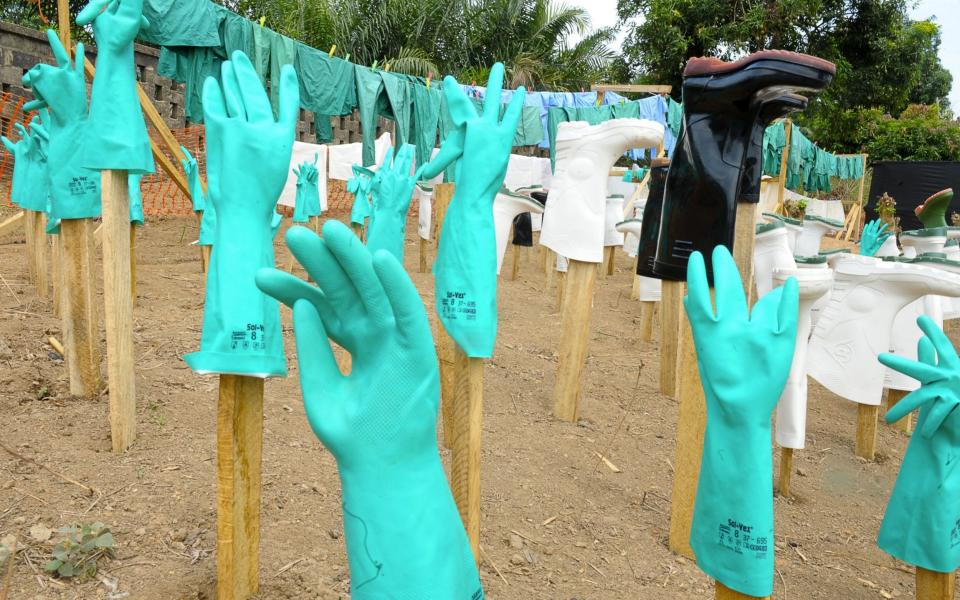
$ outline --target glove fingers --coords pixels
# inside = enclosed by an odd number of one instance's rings
[[[295,132],[299,113],[300,103],[300,96],[298,80],[296,72],[292,65],[284,65],[281,70],[278,116],[279,118],[278,123],[284,127],[284,131]]]
[[[419,337],[428,337],[432,341],[432,337],[424,306],[417,290],[399,262],[388,250],[378,250],[373,258],[373,265],[390,303],[398,331],[403,338],[410,341],[414,341]]]
[[[438,153],[428,162],[422,166],[421,178],[428,180],[434,178],[438,175],[462,155],[465,132],[461,129],[457,129],[450,133],[447,137],[441,144]]]
[[[886,366],[915,379],[923,384],[927,384],[942,379],[941,375],[936,367],[896,355],[887,353],[883,353],[878,356],[878,360]]]
[[[322,291],[317,287],[300,279],[293,275],[273,268],[260,268],[255,275],[255,283],[261,291],[287,306],[292,308],[298,300],[307,300],[313,304],[329,328],[331,324],[336,325],[336,317],[332,312],[330,305]],[[332,323],[328,317],[334,318]]]
[[[269,99],[257,74],[248,57],[242,51],[235,51],[231,58],[234,74],[236,78],[237,88],[247,116],[250,121],[273,121],[273,114]]]
[[[695,251],[689,257],[687,271],[687,295],[683,301],[689,318],[691,322],[705,320],[715,320],[714,310],[708,285],[704,260],[701,253]]]
[[[202,94],[202,104],[205,121],[208,125],[222,123],[227,117],[224,101],[224,97],[220,86],[214,77],[208,77],[204,83]],[[212,155],[211,146],[208,142],[208,164]]]
[[[377,173],[383,173],[390,170],[393,164],[394,152],[394,147],[392,146],[387,149],[384,157],[381,168]]]
[[[410,176],[414,158],[414,153],[415,147],[411,144],[404,144],[401,148],[396,157],[394,163],[396,167],[394,170],[406,178]]]
[[[934,390],[926,387],[922,387],[907,395],[886,412],[885,419],[887,423],[894,423],[913,411],[917,409],[936,398],[937,394]]]
[[[6,136],[0,136],[0,140],[2,140],[3,145],[11,155],[15,155],[15,144],[9,140]]]
[[[515,132],[522,114],[526,92],[525,87],[521,86],[514,92],[503,118],[502,125],[506,130]]]
[[[75,62],[74,66],[76,73],[84,83],[86,82],[85,63],[85,47],[82,42],[77,44],[75,51]]]
[[[221,82],[228,116],[232,118],[238,118],[246,121],[247,116],[243,102],[241,93],[237,79],[233,61],[225,61],[221,67]]]
[[[109,5],[112,0],[92,0],[88,5],[81,10],[76,19],[76,23],[79,25],[86,25],[93,22],[96,18],[102,12],[105,7]]]
[[[335,257],[353,284],[367,313],[368,318],[379,328],[388,327],[391,314],[389,303],[384,290],[373,268],[372,257],[366,248],[346,226],[337,221],[330,220],[325,223],[323,230],[324,241]]]
[[[323,423],[323,406],[319,399],[320,394],[318,390],[326,390],[328,397],[334,398],[338,397],[336,390],[343,383],[344,377],[337,364],[322,321],[314,306],[306,300],[300,300],[293,307],[293,318],[296,346],[299,364],[301,389],[308,418],[315,431],[318,424]]]
[[[953,366],[957,366],[960,361],[954,348],[949,339],[939,326],[927,315],[921,315],[917,321],[920,328],[931,342],[936,351],[939,363],[947,364]]]
[[[48,29],[47,32],[47,38],[56,61],[57,65],[62,68],[71,66],[69,54],[67,52],[55,31]]]
[[[462,128],[468,120],[474,119],[478,117],[474,104],[469,99],[456,79],[449,75],[444,78],[444,93],[451,118],[457,129]],[[499,102],[497,102],[497,108],[499,111]]]
[[[736,264],[728,249],[724,245],[719,245],[714,248],[712,255],[715,294],[716,298],[716,312],[718,319],[735,319],[744,321],[748,319],[748,311],[744,289]]]
[[[293,226],[286,233],[286,242],[296,258],[323,292],[333,311],[344,314],[362,307],[360,297],[353,284],[323,240],[307,228],[300,226]]]
[[[769,327],[774,330],[779,331],[779,315],[785,292],[785,285],[774,288],[759,299],[753,307],[750,316],[751,323],[761,324]]]
[[[920,432],[923,437],[928,438],[932,437],[942,425],[947,418],[957,409],[958,403],[956,399],[948,400],[943,397],[938,395],[934,400],[927,414]]]
[[[501,94],[503,86],[504,74],[504,67],[502,63],[498,62],[492,66],[488,79],[486,97],[483,110],[483,119],[489,123],[495,124],[499,123],[500,119]]]
[[[937,355],[936,350],[932,342],[929,338],[922,336],[918,341],[918,360],[926,365],[936,366],[937,362]]]

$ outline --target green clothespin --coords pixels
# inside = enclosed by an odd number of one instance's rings
[[[337,47],[336,44],[333,44],[329,52],[328,57],[332,58],[335,52]]]
[[[374,71],[378,70],[377,69],[378,62],[376,59],[371,66],[371,70]]]
[[[389,72],[390,68],[390,63],[386,63],[384,70],[385,72]]]
[[[349,62],[350,56],[350,55],[348,52],[345,56],[344,60],[348,62]]]

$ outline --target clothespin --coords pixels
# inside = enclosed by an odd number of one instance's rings
[[[430,71],[426,79],[426,86],[428,90],[430,90],[433,73],[434,72]]]
[[[621,97],[620,103],[622,107],[625,103],[625,99]]]
[[[371,66],[371,70],[376,71],[378,63],[378,62],[376,59]]]
[[[259,23],[260,27],[263,28],[265,23],[265,16],[261,16]]]
[[[330,49],[328,56],[332,58],[335,52],[337,47],[336,44],[333,44]]]
[[[386,63],[384,70],[385,72],[389,72],[390,68],[390,63]]]
[[[349,62],[350,56],[350,55],[348,52],[345,56],[344,60],[348,62]]]

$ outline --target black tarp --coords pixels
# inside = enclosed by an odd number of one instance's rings
[[[877,218],[875,207],[877,200],[885,193],[895,199],[901,229],[905,231],[923,227],[913,211],[926,199],[937,192],[946,188],[960,189],[960,161],[879,161],[872,163],[873,173],[869,195],[866,200],[868,221]],[[955,201],[947,210],[947,222],[950,223],[949,214],[954,211],[960,212],[960,201]]]

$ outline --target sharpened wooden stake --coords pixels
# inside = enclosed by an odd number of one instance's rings
[[[670,397],[675,397],[677,393],[677,382],[679,374],[679,359],[680,321],[685,318],[682,307],[684,282],[663,280],[660,307],[661,335],[660,356],[661,360],[660,371],[660,392]]]
[[[920,567],[916,567],[916,600],[952,600],[955,598],[956,579],[956,572],[945,573],[926,570]]]
[[[890,424],[891,428],[906,434],[910,435],[913,428],[913,413],[908,413],[896,422]],[[887,399],[886,410],[888,412],[901,400],[910,392],[893,389],[887,389]]]
[[[561,420],[576,422],[580,413],[580,400],[586,359],[595,283],[597,275],[597,264],[570,259],[563,283],[564,295],[561,308],[561,333],[559,358],[554,391],[554,415]]]
[[[455,394],[453,439],[451,471],[451,489],[469,538],[475,559],[479,564],[480,500],[480,459],[482,426],[483,370],[484,359],[469,357],[455,344]]]
[[[656,312],[657,302],[649,301],[642,301],[640,304],[640,339],[643,343],[652,341],[653,335],[653,325],[655,310]]]
[[[94,249],[92,220],[88,219],[66,219],[61,221],[63,294],[61,300],[64,342],[71,394],[78,396],[89,397],[98,394],[101,386],[99,334],[99,324],[92,270]]]
[[[136,437],[136,401],[134,371],[133,317],[130,240],[130,221],[127,171],[101,171],[101,183],[103,226],[104,310],[106,335],[107,367],[112,445],[114,452],[122,452],[132,444]]]
[[[35,286],[38,297],[43,298],[48,297],[47,265],[46,252],[45,214],[38,211],[27,210],[25,223],[26,247],[30,280]]]
[[[23,227],[26,219],[26,211],[21,211],[19,212],[0,223],[0,237],[9,234],[11,234]]]
[[[257,593],[259,586],[259,559],[264,380],[248,376],[220,375],[217,422],[217,600],[244,600]]]
[[[791,497],[791,486],[793,470],[793,448],[781,447],[780,469],[780,473],[778,491],[781,496],[787,498]]]
[[[757,599],[758,597],[742,594],[729,588],[728,588],[718,581],[716,583],[715,600],[746,600]],[[763,597],[769,599],[769,597]]]
[[[855,452],[857,456],[871,461],[875,459],[877,429],[878,425],[879,405],[874,405],[858,404],[857,422]]]

